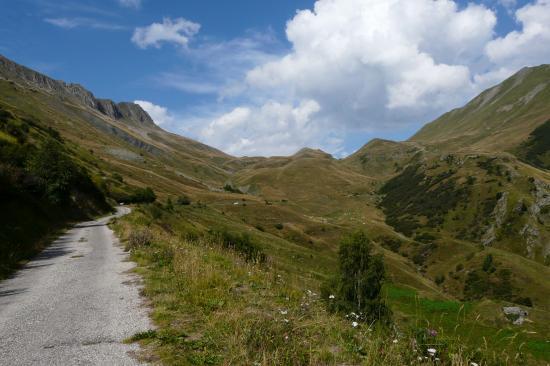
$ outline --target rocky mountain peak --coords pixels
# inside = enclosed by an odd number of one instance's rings
[[[56,80],[17,63],[1,55],[0,56],[0,79],[10,80],[24,86],[36,88],[64,99],[68,99],[85,107],[93,109],[117,121],[121,120],[130,123],[152,127],[156,126],[150,116],[139,105],[128,102],[116,103],[108,99],[101,99],[97,98],[88,90],[79,84],[71,83],[66,83],[60,80]]]

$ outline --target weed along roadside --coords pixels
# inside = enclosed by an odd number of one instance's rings
[[[139,206],[129,215],[116,220],[112,225],[138,265],[136,270],[145,280],[144,294],[152,303],[152,318],[157,328],[133,336],[131,340],[141,344],[148,359],[170,364],[210,365],[215,364],[307,365],[354,364],[379,365],[426,364],[469,365],[473,363],[488,365],[505,364],[506,359],[522,360],[528,356],[521,352],[521,338],[510,342],[509,335],[477,323],[472,305],[453,301],[421,298],[413,291],[388,282],[383,271],[383,257],[373,252],[372,244],[364,233],[358,232],[345,237],[342,241],[337,269],[320,282],[303,275],[308,268],[282,269],[270,255],[270,245],[258,237],[222,228],[211,229],[201,226],[196,219],[206,214],[203,208],[190,205],[167,208],[160,204]]]

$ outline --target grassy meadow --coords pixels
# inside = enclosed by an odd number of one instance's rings
[[[411,287],[389,281],[384,285],[384,298],[393,311],[394,323],[389,328],[363,323],[354,324],[354,315],[327,313],[327,299],[320,298],[320,286],[337,268],[336,257],[323,261],[304,261],[306,250],[301,257],[280,252],[277,243],[280,239],[263,231],[253,231],[245,226],[234,225],[230,228],[236,232],[247,232],[251,239],[267,256],[267,261],[260,263],[246,260],[240,251],[225,248],[208,231],[209,226],[200,224],[218,216],[222,226],[225,215],[201,205],[176,206],[168,208],[153,204],[136,208],[131,214],[116,221],[113,226],[138,265],[136,270],[144,279],[143,293],[152,306],[152,317],[157,328],[145,333],[136,334],[130,341],[139,341],[145,349],[141,357],[152,362],[161,361],[166,364],[211,365],[238,364],[273,365],[327,365],[346,364],[369,365],[437,364],[454,365],[512,365],[548,362],[548,346],[544,341],[532,339],[502,322],[498,327],[483,320],[485,303],[461,302],[439,295],[424,297]],[[436,349],[434,356],[427,349]]]

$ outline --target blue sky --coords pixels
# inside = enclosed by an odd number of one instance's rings
[[[163,128],[195,138],[236,155],[261,155],[290,154],[305,145],[322,148],[338,156],[349,154],[372,138],[406,139],[424,123],[450,108],[459,106],[486,87],[500,81],[522,66],[549,62],[549,54],[539,50],[550,38],[545,29],[536,34],[528,33],[527,28],[550,19],[548,0],[491,0],[472,2],[446,0],[435,6],[431,0],[393,0],[395,6],[390,8],[375,0],[310,0],[208,0],[186,1],[134,0],[71,1],[66,0],[0,0],[0,54],[59,79],[82,84],[97,96],[120,101],[139,101]]]

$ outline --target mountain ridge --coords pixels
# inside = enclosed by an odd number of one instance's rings
[[[76,83],[67,83],[61,80],[56,80],[41,73],[28,68],[13,61],[0,54],[0,76],[7,80],[16,81],[23,83],[29,86],[38,88],[44,91],[77,100],[80,103],[90,108],[94,109],[115,120],[127,119],[132,122],[140,124],[144,124],[151,127],[156,126],[150,115],[137,104],[129,102],[122,102],[116,103],[109,99],[96,98],[94,94],[81,85]]]

